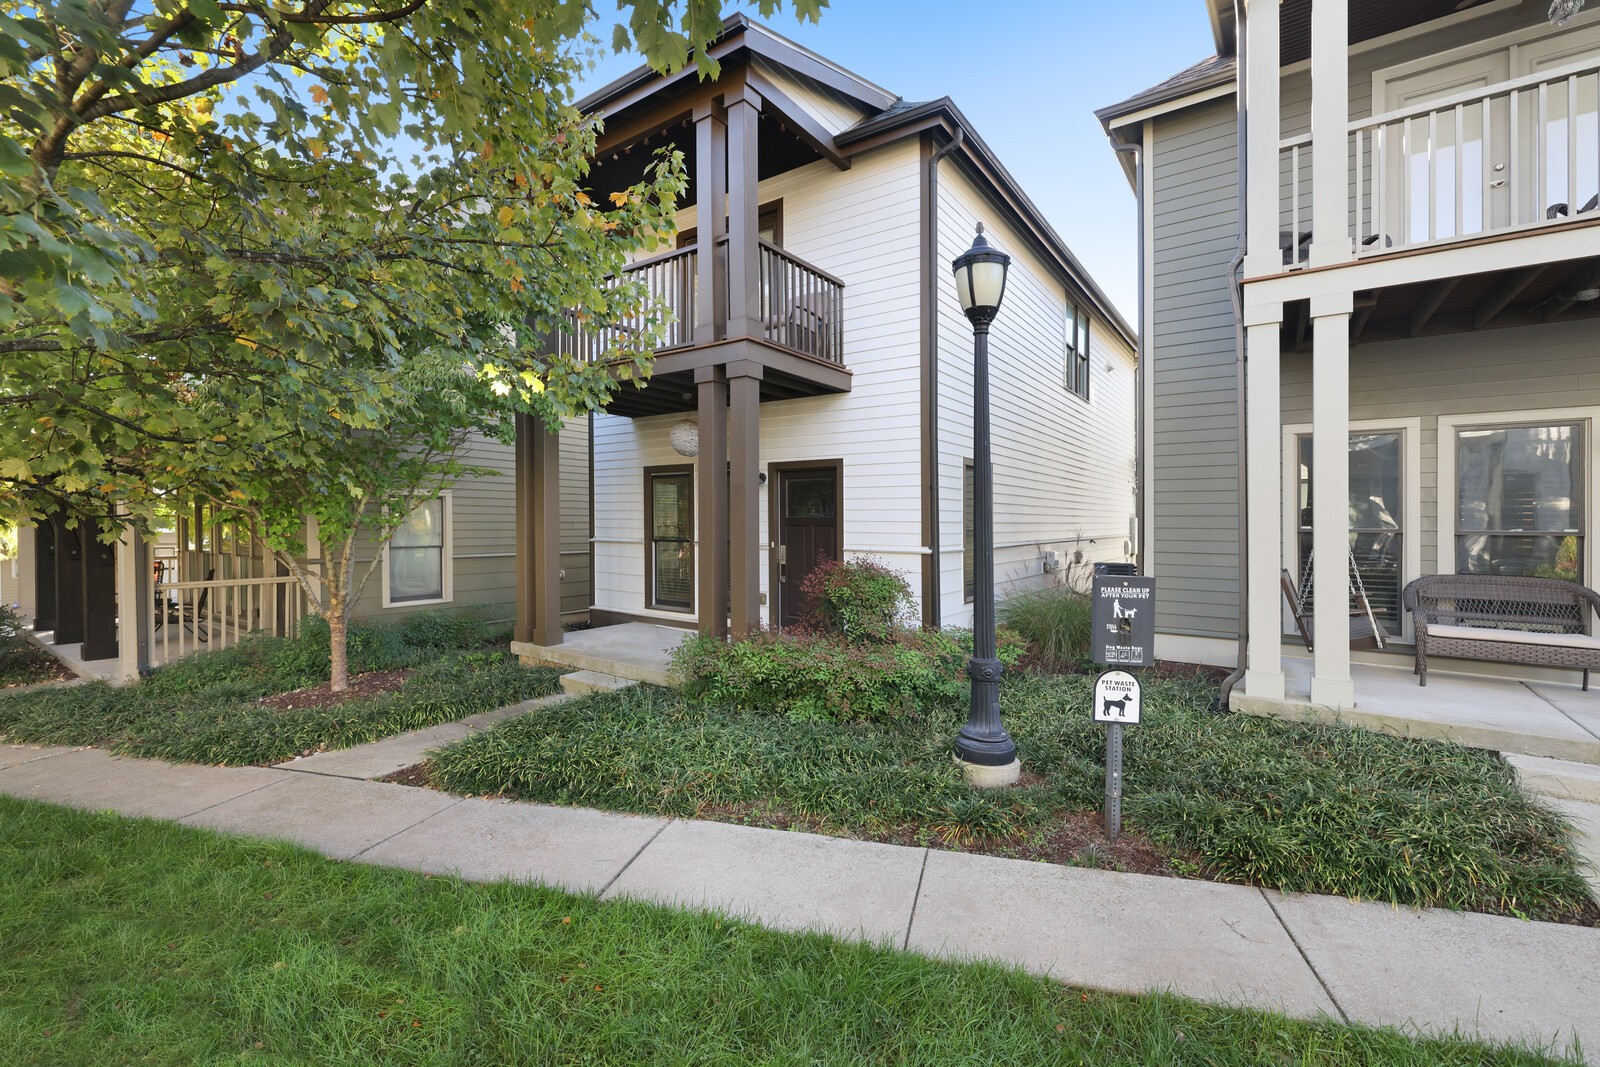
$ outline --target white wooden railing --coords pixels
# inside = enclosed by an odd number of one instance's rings
[[[260,578],[229,578],[156,584],[150,604],[150,650],[152,663],[167,663],[196,650],[233,647],[244,635],[255,632],[293,638],[304,620],[312,612],[304,588],[293,577],[264,577]]]
[[[1395,249],[1600,218],[1600,59],[1591,59],[1358,120],[1348,124],[1348,234],[1358,255],[1379,255]],[[1311,138],[1302,135],[1280,141],[1280,243],[1286,268],[1304,267],[1311,228]]]

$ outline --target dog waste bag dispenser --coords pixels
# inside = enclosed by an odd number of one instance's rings
[[[1149,577],[1096,574],[1092,587],[1092,629],[1091,652],[1094,661],[1108,666],[1145,667],[1153,664],[1155,579]]]

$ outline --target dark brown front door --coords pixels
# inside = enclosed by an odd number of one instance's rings
[[[839,471],[837,466],[784,468],[777,471],[778,488],[777,515],[777,615],[780,628],[789,628],[798,622],[804,609],[801,586],[821,560],[840,558]]]

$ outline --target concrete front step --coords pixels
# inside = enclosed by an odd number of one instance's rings
[[[633,680],[597,671],[585,669],[562,676],[560,680],[563,689],[570,695],[585,695],[594,693],[615,691],[638,683]]]
[[[1523,787],[1527,792],[1561,799],[1600,804],[1600,765],[1542,757],[1508,754],[1504,757],[1516,770]]]

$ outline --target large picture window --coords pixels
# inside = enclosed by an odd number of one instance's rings
[[[1456,428],[1454,445],[1456,466],[1455,567],[1457,573],[1524,575],[1582,582],[1586,508],[1586,421],[1574,421]]]
[[[690,467],[651,468],[646,471],[647,570],[649,579],[649,603],[652,608],[676,611],[692,611],[694,603],[693,475]]]
[[[386,548],[385,589],[385,605],[446,601],[450,599],[450,562],[448,556],[450,511],[448,496],[424,503],[411,512],[396,531]]]

